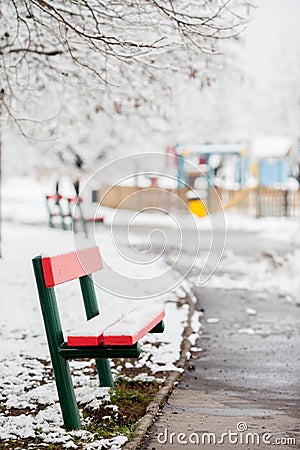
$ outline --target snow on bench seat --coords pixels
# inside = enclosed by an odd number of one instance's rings
[[[153,305],[138,309],[136,307],[126,311],[122,310],[111,309],[81,324],[69,332],[67,338],[67,343],[69,347],[92,346],[97,346],[103,343],[104,346],[125,345],[133,345],[163,319],[165,315],[164,309],[162,305]]]
[[[164,307],[161,305],[154,305],[146,307],[142,307],[136,310],[132,311],[119,321],[117,322],[106,330],[103,335],[103,346],[126,345],[134,345],[136,342],[153,328],[164,318],[165,314]]]
[[[103,334],[105,330],[112,326],[123,318],[128,311],[125,311],[121,309],[117,310],[117,312],[115,308],[110,308],[110,309],[98,315],[91,319],[82,323],[68,333],[67,340],[68,346],[97,346],[103,342]],[[130,312],[134,310],[130,310]]]

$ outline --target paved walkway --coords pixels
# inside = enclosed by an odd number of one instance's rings
[[[278,296],[263,297],[255,292],[202,288],[195,291],[198,298],[198,308],[204,310],[203,323],[203,333],[196,344],[204,349],[197,358],[192,360],[178,387],[170,398],[151,430],[143,449],[191,449],[195,448],[208,449],[218,448],[223,450],[238,449],[293,449],[300,448],[300,400],[299,396],[300,378],[300,307]],[[257,310],[257,315],[250,316],[246,311],[247,307]],[[210,321],[211,318],[218,318],[219,322]]]

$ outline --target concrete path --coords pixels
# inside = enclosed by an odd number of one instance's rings
[[[255,292],[232,290],[202,288],[195,290],[198,300],[198,309],[204,311],[202,332],[197,345],[203,349],[191,362],[178,387],[170,398],[151,430],[143,449],[191,449],[195,448],[208,449],[217,448],[226,450],[235,449],[293,449],[300,448],[300,400],[299,396],[300,378],[300,309],[297,305],[277,296],[262,296]],[[253,316],[247,314],[246,308],[257,309],[257,314]],[[217,317],[218,321],[209,320]]]

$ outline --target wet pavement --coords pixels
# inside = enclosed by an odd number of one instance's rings
[[[202,351],[194,352],[183,378],[163,409],[150,431],[149,436],[142,448],[155,450],[164,449],[195,448],[208,449],[217,448],[226,450],[235,449],[295,449],[300,447],[300,304],[288,297],[252,290],[209,288],[204,286],[193,290],[198,300],[197,309],[203,312],[201,334],[196,345]],[[251,245],[248,239],[246,257]],[[256,246],[252,242],[252,249]]]

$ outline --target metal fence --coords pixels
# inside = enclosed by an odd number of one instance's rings
[[[257,188],[255,189],[246,189],[242,191],[237,191],[219,190],[219,195],[221,199],[224,209],[231,208],[250,215],[258,217],[300,217],[300,190],[294,191],[265,188]]]

